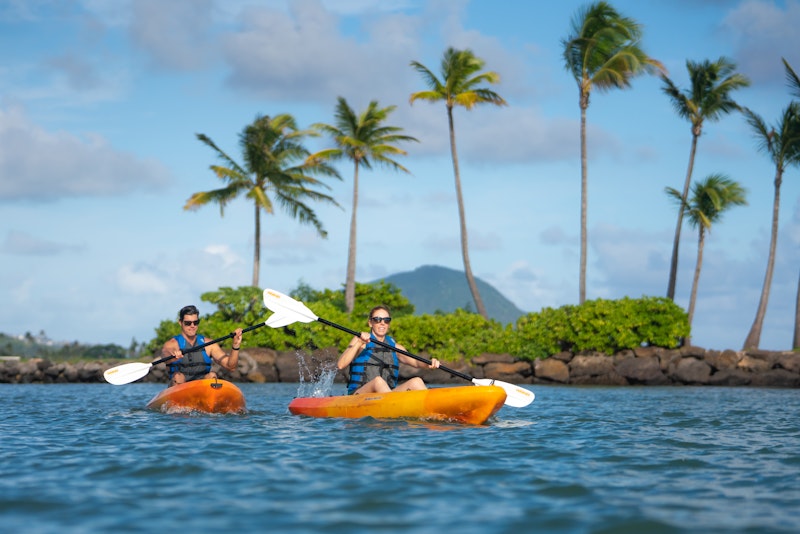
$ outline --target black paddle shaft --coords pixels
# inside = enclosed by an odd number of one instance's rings
[[[183,355],[200,350],[208,346],[225,340],[233,337],[235,334],[233,332],[227,335],[187,349],[182,349],[182,355]],[[152,365],[156,365],[173,359],[176,356],[169,355],[152,362]],[[243,329],[242,333],[245,333],[266,325],[266,321]]]
[[[418,360],[429,365],[432,363],[431,360],[425,358],[408,352],[380,341],[371,337],[371,341],[381,346]],[[360,332],[353,330],[341,325],[336,324],[325,319],[317,317],[317,321],[341,330],[356,336],[360,336]],[[473,377],[455,370],[440,365],[439,369],[469,381],[473,381]]]

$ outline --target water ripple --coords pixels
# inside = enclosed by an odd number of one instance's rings
[[[800,521],[800,425],[796,413],[800,392],[792,390],[717,388],[595,388],[536,387],[537,401],[525,409],[504,408],[487,425],[475,427],[407,421],[329,420],[291,416],[285,408],[300,388],[290,384],[243,384],[249,413],[238,416],[154,413],[142,407],[162,387],[156,384],[77,385],[1,385],[5,413],[0,425],[0,511],[6,531],[49,533],[176,530],[199,532],[321,532],[337,534],[370,531],[432,533],[457,528],[460,533],[573,532],[794,532]]]

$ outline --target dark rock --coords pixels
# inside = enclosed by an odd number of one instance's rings
[[[762,373],[754,374],[750,384],[754,386],[767,387],[795,388],[800,387],[800,376],[784,369],[773,369]]]
[[[754,373],[762,373],[767,371],[773,367],[769,360],[754,357],[750,354],[745,354],[736,366],[739,368]]]
[[[531,383],[533,374],[533,369],[530,362],[522,361],[518,361],[514,363],[487,363],[484,367],[484,373],[486,377],[493,378],[499,380],[520,384]]]
[[[671,376],[675,381],[686,384],[707,384],[711,373],[711,367],[703,361],[693,358],[682,358],[671,372]]]
[[[639,347],[633,349],[635,356],[640,357],[647,357],[658,356],[662,350],[659,347],[649,346]]]
[[[750,384],[752,374],[739,369],[724,369],[715,373],[709,377],[708,382],[709,385],[722,386],[742,386]]]
[[[774,368],[778,360],[779,354],[774,352],[758,351],[748,351],[747,354],[751,359],[756,360],[764,361],[767,365],[768,369]]]
[[[779,355],[777,359],[777,365],[782,368],[786,370],[796,374],[800,374],[800,353],[792,352],[784,352]]]
[[[62,363],[46,366],[42,368],[44,375],[52,379],[57,378],[62,372],[64,368],[64,364]]]
[[[566,351],[562,351],[550,357],[562,361],[565,363],[569,363],[573,357],[573,353]]]
[[[726,350],[721,352],[715,351],[709,351],[704,359],[715,371],[726,370],[732,370],[736,369],[743,356],[742,354],[731,350]]]
[[[298,354],[303,354],[299,351],[294,352],[278,352],[275,364],[278,378],[280,382],[300,382],[300,375],[299,358]]]
[[[706,357],[706,350],[700,347],[688,345],[680,348],[679,351],[683,357],[692,357],[702,359]]]
[[[662,372],[660,366],[658,358],[652,356],[641,358],[628,358],[618,361],[615,365],[615,369],[618,374],[626,379],[632,384],[662,385],[670,383]]]
[[[677,364],[683,357],[679,350],[667,350],[660,353],[659,358],[660,366],[663,373],[667,374],[669,370],[674,368]]]
[[[594,356],[580,355],[574,357],[569,364],[569,375],[572,381],[579,378],[607,375],[614,371],[614,364],[612,358],[604,356]]]
[[[546,359],[536,361],[534,367],[534,373],[535,377],[541,379],[553,382],[564,383],[569,383],[571,375],[569,367],[564,362],[559,359],[551,358]]]
[[[484,353],[472,359],[473,363],[480,365],[484,365],[492,363],[513,363],[518,360],[509,354],[494,354]]]
[[[578,377],[570,380],[570,384],[575,385],[588,385],[611,386],[623,386],[631,384],[626,378],[620,375],[613,369],[608,374],[602,375]]]

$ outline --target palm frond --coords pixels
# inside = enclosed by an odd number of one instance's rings
[[[579,10],[573,19],[569,36],[562,41],[564,59],[566,68],[573,76],[583,92],[594,86],[601,91],[617,88],[628,88],[632,78],[644,73],[658,73],[665,74],[666,70],[660,62],[647,56],[640,45],[642,31],[640,25],[630,18],[624,17],[606,2],[597,2]]]
[[[781,58],[784,65],[787,83],[792,91],[793,96],[800,97],[800,78],[793,69],[785,58]]]

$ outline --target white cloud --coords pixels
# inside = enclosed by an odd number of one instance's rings
[[[785,57],[792,65],[800,65],[800,34],[797,30],[800,25],[800,3],[796,0],[786,0],[785,6],[779,6],[776,2],[761,0],[748,0],[743,2],[726,17],[721,26],[731,32],[737,44],[737,57],[741,71],[750,76],[756,82],[774,83],[783,81],[783,66],[780,60],[781,56]]]
[[[77,245],[61,243],[54,241],[40,238],[23,231],[18,231],[12,230],[7,233],[5,241],[0,249],[3,253],[27,256],[53,256],[65,252],[81,252],[87,248],[83,245]]]
[[[147,52],[152,61],[158,66],[167,69],[188,71],[206,67],[215,57],[216,44],[212,39],[211,31],[213,4],[212,0],[171,0],[167,2],[160,0],[135,0],[132,5],[132,20],[130,30],[132,39]]]
[[[146,265],[137,264],[139,265],[124,265],[117,270],[117,282],[121,290],[127,293],[137,295],[162,295],[168,292],[170,287],[168,282],[163,273],[157,271]]]
[[[111,146],[101,137],[89,134],[82,138],[70,132],[50,132],[31,122],[20,107],[5,109],[0,108],[0,202],[17,200],[48,201],[66,197],[111,196],[126,194],[136,190],[159,189],[167,183],[169,177],[166,169],[159,163],[142,159],[132,154],[120,151]]]

